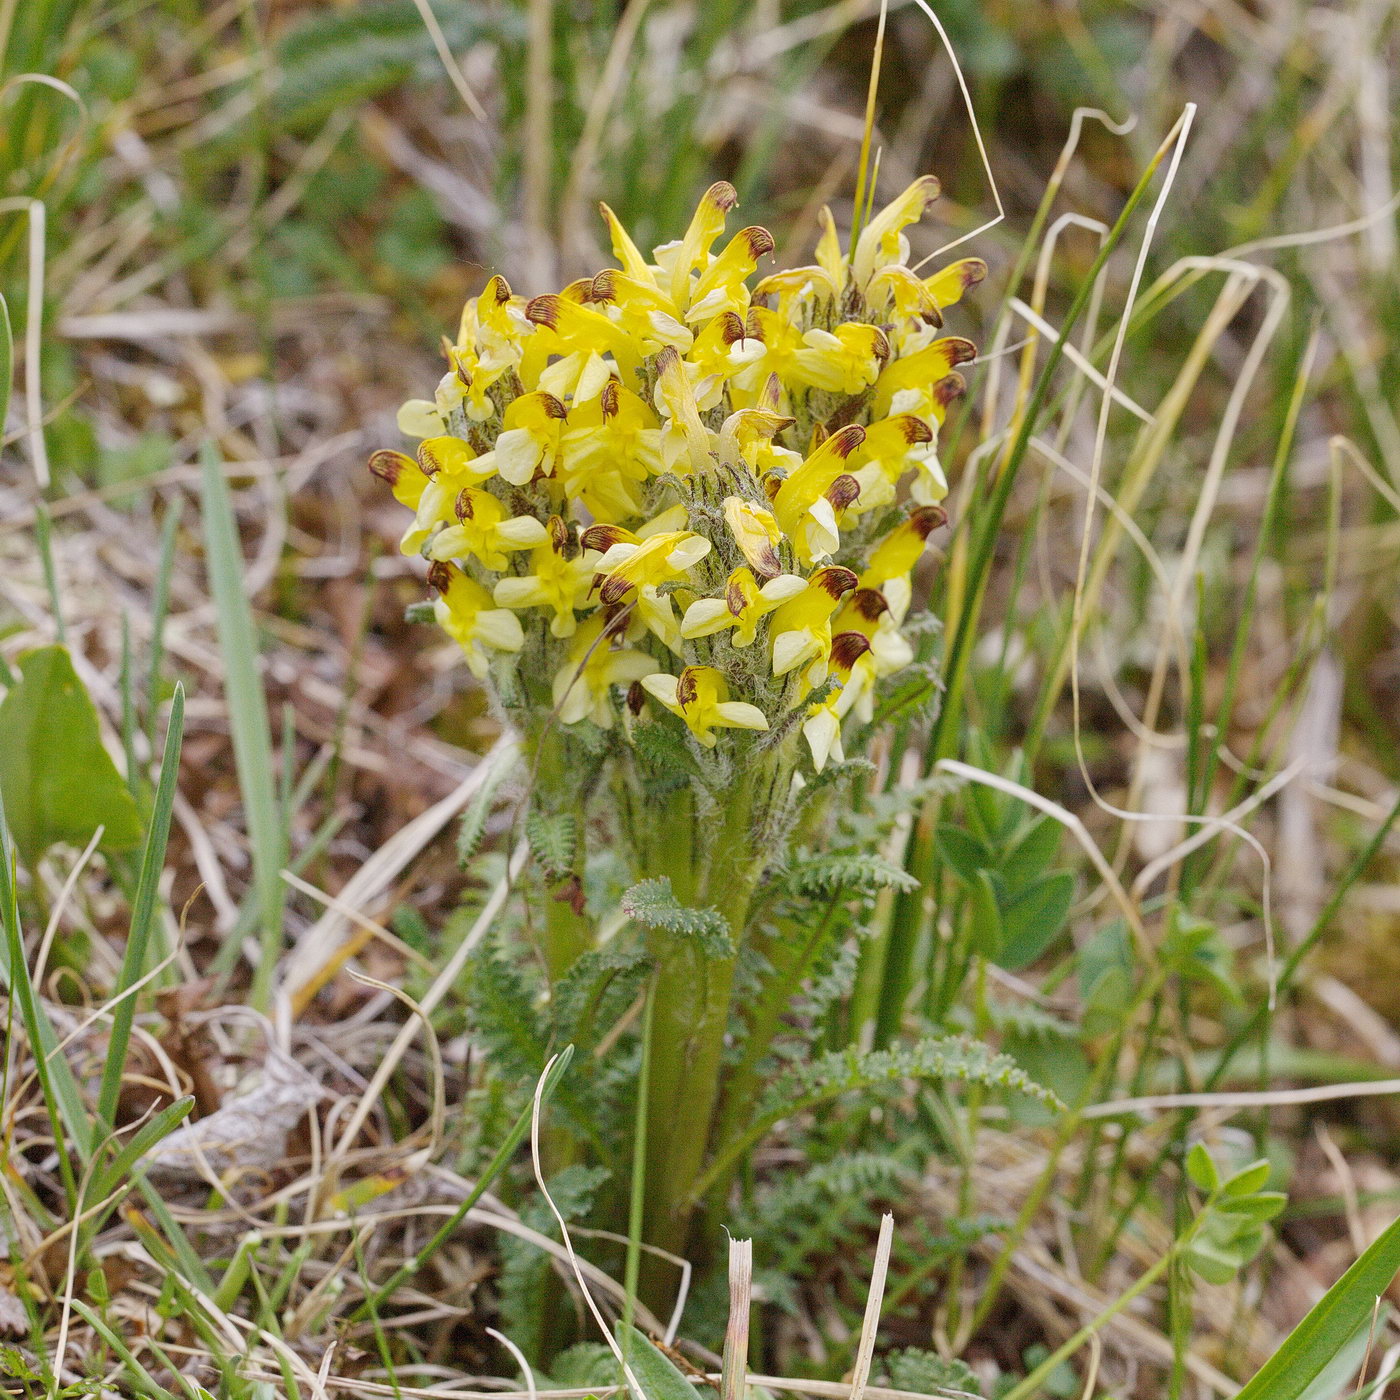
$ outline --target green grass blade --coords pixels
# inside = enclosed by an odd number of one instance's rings
[[[68,1151],[70,1142],[85,1160],[90,1154],[92,1137],[88,1112],[67,1060],[57,1050],[58,1038],[40,1000],[29,973],[19,912],[16,870],[16,853],[0,800],[0,919],[5,937],[0,945],[0,979],[9,993],[10,1011],[18,1004],[35,1061],[36,1073],[52,1127],[59,1164],[70,1199],[76,1201],[76,1186]]]
[[[1271,1357],[1237,1395],[1236,1400],[1297,1400],[1360,1328],[1368,1325],[1377,1303],[1400,1269],[1400,1220],[1396,1221],[1370,1246],[1316,1304]]]
[[[135,998],[124,994],[143,974],[151,932],[157,913],[159,880],[164,860],[174,800],[184,722],[184,688],[177,687],[171,709],[156,796],[148,830],[117,990],[120,999],[113,1009],[111,1035],[98,1096],[97,1117],[99,1125],[109,1131],[114,1124],[122,1076],[135,1013]]]
[[[185,1096],[168,1105],[141,1127],[106,1166],[95,1177],[87,1193],[90,1200],[100,1200],[111,1193],[139,1159],[181,1125],[194,1107],[195,1101],[192,1096]]]
[[[157,569],[152,597],[152,627],[146,696],[148,735],[152,752],[155,748],[156,726],[160,702],[160,683],[164,657],[164,628],[168,616],[175,550],[184,497],[175,496],[162,523]]]
[[[260,916],[262,955],[254,975],[250,1001],[256,1009],[267,1011],[275,967],[281,948],[285,889],[279,873],[285,863],[284,832],[274,779],[273,751],[265,692],[257,663],[258,645],[252,610],[244,586],[244,565],[227,484],[220,461],[211,444],[202,454],[202,492],[203,524],[210,589],[216,606],[218,634],[226,672],[226,693],[236,766],[252,853],[254,892]]]

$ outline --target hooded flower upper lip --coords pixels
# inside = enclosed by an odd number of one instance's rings
[[[911,577],[948,487],[936,450],[939,427],[964,387],[956,368],[976,357],[971,342],[942,331],[945,313],[986,276],[986,263],[967,257],[924,278],[909,268],[909,231],[938,193],[937,180],[922,176],[870,219],[847,253],[827,209],[811,266],[772,269],[773,237],[756,224],[725,234],[738,195],[724,180],[707,189],[681,237],[643,254],[607,205],[601,207],[617,265],[526,301],[497,276],[465,308],[454,340],[444,342],[448,365],[432,396],[405,404],[399,426],[422,440],[415,454],[377,452],[370,466],[414,516],[400,547],[430,560],[435,614],[480,677],[516,666],[547,681],[559,723],[614,724],[618,687],[631,686],[634,716],[648,694],[681,719],[699,746],[713,747],[718,729],[774,730],[805,733],[817,768],[840,753],[844,717],[870,713],[876,686],[914,655],[900,628],[912,602]],[[809,704],[807,696],[830,676],[834,686]]]

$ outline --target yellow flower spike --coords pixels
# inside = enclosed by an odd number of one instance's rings
[[[717,741],[715,728],[735,728],[765,732],[769,727],[767,718],[757,706],[744,702],[730,701],[728,687],[720,672],[710,667],[686,667],[678,677],[665,673],[655,673],[642,677],[641,686],[668,709],[680,716],[696,739],[704,747],[713,748]]]
[[[668,290],[672,302],[683,310],[690,305],[690,275],[698,267],[703,267],[711,246],[723,230],[728,212],[737,205],[737,192],[728,181],[719,181],[712,185],[702,197],[683,238],[676,244],[663,245],[655,250],[657,261],[666,272],[669,280]]]
[[[783,537],[777,522],[770,510],[732,494],[724,499],[723,508],[725,521],[741,553],[759,576],[768,579],[779,574],[781,566],[777,548]]]
[[[914,414],[899,414],[870,425],[858,455],[858,463],[854,474],[860,485],[859,514],[889,504],[895,499],[896,487],[911,466],[921,471],[936,470],[941,481],[942,475],[932,454],[933,430],[928,422]],[[933,469],[925,465],[931,456],[934,464]]]
[[[499,572],[509,567],[508,554],[547,543],[548,534],[544,525],[532,516],[509,518],[504,504],[488,492],[473,488],[460,491],[455,503],[457,525],[450,525],[433,538],[426,552],[428,557],[437,561],[471,557],[477,559],[485,568]]]
[[[940,184],[936,177],[926,174],[915,180],[893,201],[872,218],[860,235],[851,256],[851,276],[856,286],[864,290],[876,271],[887,264],[907,262],[909,247],[901,230],[920,219],[928,206],[939,196]]]
[[[386,449],[375,452],[369,459],[368,468],[376,476],[388,484],[396,501],[411,510],[416,510],[423,494],[431,479],[414,459],[401,452]]]
[[[491,595],[480,585],[452,565],[444,562],[436,562],[429,567],[428,584],[440,595],[434,602],[434,614],[439,624],[462,648],[470,670],[479,679],[485,678],[489,665],[488,650],[515,652],[523,646],[524,636],[519,620],[507,609],[495,607]]]
[[[600,202],[599,209],[608,227],[613,255],[629,277],[658,290],[654,270],[646,261],[608,204]]]
[[[869,660],[877,677],[893,674],[908,665],[914,658],[913,648],[899,630],[898,624],[884,595],[874,588],[858,588],[849,594],[833,622],[833,630],[838,636],[843,633],[857,633],[869,642]]]
[[[872,325],[851,322],[838,325],[833,333],[815,326],[802,335],[803,347],[795,352],[792,375],[798,382],[820,389],[852,395],[858,394],[877,381],[891,354],[888,338],[880,328]]]
[[[502,477],[513,485],[522,486],[533,480],[537,472],[545,476],[553,475],[566,421],[566,408],[558,398],[541,390],[513,399],[503,415],[504,429],[497,438],[493,451],[489,454]]]
[[[824,566],[811,575],[802,593],[783,603],[774,613],[770,625],[773,673],[777,678],[803,665],[810,666],[804,678],[808,686],[819,684],[826,676],[827,656],[831,643],[831,619],[843,596],[857,586],[857,576],[849,569],[839,566]]]
[[[833,288],[833,294],[838,296],[845,290],[849,271],[849,265],[841,249],[833,215],[829,207],[824,205],[820,211],[818,218],[822,231],[815,249],[816,262],[825,273]]]
[[[690,381],[698,409],[703,412],[718,406],[722,399],[726,383],[748,363],[762,354],[763,346],[758,340],[748,338],[744,321],[733,311],[725,311],[713,317],[697,338],[682,364]]]
[[[725,311],[745,311],[750,303],[746,280],[755,272],[759,258],[774,251],[775,243],[771,234],[760,226],[751,226],[740,231],[702,273],[692,289],[690,305],[686,312],[687,323],[702,320]]]
[[[602,613],[596,613],[583,621],[574,635],[564,662],[555,673],[552,683],[552,699],[558,719],[562,724],[573,724],[588,718],[601,728],[610,728],[615,715],[611,694],[612,687],[639,680],[652,671],[656,664],[654,658],[638,650],[616,647],[613,626]]]
[[[803,733],[809,744],[815,770],[820,774],[830,759],[845,762],[840,723],[868,690],[868,680],[864,674],[854,672],[858,663],[868,650],[869,642],[859,633],[841,633],[834,638],[829,655],[830,672],[840,681],[840,686],[824,700],[810,706],[802,725]]]
[[[860,588],[879,590],[885,598],[895,621],[902,621],[908,610],[911,598],[910,576],[924,550],[929,533],[947,522],[947,512],[937,505],[918,507],[887,535],[870,555],[867,567],[860,579]]]
[[[755,641],[758,623],[782,604],[805,590],[806,580],[796,575],[779,575],[759,586],[750,570],[742,566],[730,575],[723,598],[699,598],[688,606],[681,620],[680,629],[683,638],[692,639],[711,635],[732,627],[731,644],[737,648],[747,647]]]
[[[959,337],[944,337],[914,353],[895,360],[883,369],[876,383],[872,414],[877,420],[893,412],[910,411],[922,414],[934,397],[934,390],[957,366],[976,358],[976,348],[970,341]],[[935,415],[940,424],[943,416]],[[959,391],[964,387],[959,379]]]
[[[636,350],[647,356],[666,344],[685,354],[694,341],[693,332],[678,319],[676,307],[656,286],[612,269],[605,269],[594,277],[591,284],[590,300],[593,305],[608,307],[610,315],[636,343]]]
[[[941,310],[955,305],[967,291],[981,283],[988,274],[988,265],[980,258],[970,257],[948,265],[924,280],[924,287]]]
[[[658,376],[656,391],[657,405],[668,415],[662,427],[661,452],[666,469],[683,475],[708,471],[713,465],[711,454],[711,434],[700,418],[698,406],[682,362],[674,347],[665,347],[656,357]]]
[[[585,608],[595,569],[582,550],[569,557],[569,528],[556,514],[547,522],[547,539],[535,547],[531,555],[529,575],[501,577],[495,584],[493,594],[496,604],[513,610],[540,606],[552,610],[551,635],[561,638],[573,636],[577,628],[576,610]]]

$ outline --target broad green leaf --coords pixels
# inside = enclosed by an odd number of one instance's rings
[[[1004,941],[1004,932],[993,876],[987,870],[979,870],[969,887],[972,948],[979,954],[995,962],[999,963]]]
[[[136,804],[103,745],[97,711],[78,677],[66,648],[54,645],[39,648],[20,657],[19,680],[0,705],[0,789],[11,834],[22,858],[30,865],[56,842],[84,847],[100,826],[104,829],[100,846],[107,851],[127,851],[141,842],[142,824]]]
[[[1043,817],[1031,825],[1005,855],[1001,863],[1001,871],[1009,889],[1017,893],[1044,874],[1058,852],[1062,836],[1062,827],[1049,817]]]
[[[671,1361],[642,1334],[633,1327],[626,1334],[618,1323],[618,1338],[647,1400],[701,1400],[699,1392]]]
[[[1222,1193],[1226,1198],[1246,1197],[1258,1192],[1268,1181],[1272,1172],[1272,1164],[1266,1160],[1259,1160],[1245,1166],[1236,1172],[1225,1182]]]
[[[1036,881],[1002,908],[1003,943],[996,962],[1013,972],[1026,967],[1040,956],[1063,928],[1073,899],[1074,877],[1070,872],[1059,872]]]
[[[1297,1400],[1345,1346],[1358,1328],[1368,1326],[1378,1300],[1400,1269],[1400,1218],[1322,1295],[1322,1297],[1238,1395],[1234,1400]]]
[[[945,823],[938,826],[935,832],[936,845],[944,862],[962,882],[970,884],[976,880],[978,870],[991,868],[994,862],[985,845],[976,837],[957,826]]]
[[[1202,1192],[1208,1195],[1214,1192],[1220,1184],[1220,1178],[1215,1163],[1203,1143],[1197,1142],[1191,1148],[1186,1156],[1185,1167],[1188,1177]]]

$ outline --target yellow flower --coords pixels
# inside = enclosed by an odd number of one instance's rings
[[[609,314],[634,341],[641,352],[648,355],[668,344],[684,354],[691,348],[694,338],[693,333],[679,320],[676,305],[657,288],[654,281],[606,268],[592,279],[591,300],[606,307]]]
[[[693,391],[679,356],[673,348],[667,346],[655,357],[658,374],[656,389],[657,407],[667,415],[661,431],[661,453],[666,469],[684,475],[694,472],[707,472],[712,466],[711,435],[701,419]]]
[[[825,699],[809,706],[801,728],[811,750],[815,770],[820,774],[830,758],[842,763],[845,759],[841,731],[842,721],[868,691],[869,677],[856,669],[869,647],[868,639],[857,633],[840,633],[833,639],[829,656],[830,672],[840,684]]]
[[[936,178],[929,175],[917,178],[893,201],[873,217],[861,233],[851,256],[851,277],[858,288],[865,289],[875,273],[886,265],[908,263],[909,245],[901,230],[919,220],[929,205],[938,197],[940,186]]]
[[[730,701],[728,687],[722,675],[712,667],[686,667],[678,677],[665,673],[655,673],[642,678],[642,686],[668,709],[680,716],[700,744],[708,748],[716,746],[717,737],[712,731],[716,728],[737,728],[764,732],[769,727],[767,718],[759,708],[749,703]]]
[[[594,566],[582,549],[569,556],[569,533],[564,521],[557,515],[550,518],[547,528],[548,539],[534,548],[530,561],[531,572],[527,575],[503,577],[494,585],[494,599],[497,604],[512,609],[538,607],[552,609],[551,634],[560,638],[573,636],[577,625],[575,610],[585,607],[595,571]]]
[[[375,452],[370,458],[368,465],[371,472],[389,485],[396,501],[410,509],[416,511],[424,491],[430,483],[431,478],[414,459],[401,452],[386,449]]]
[[[742,230],[734,236],[721,254],[711,260],[691,289],[690,303],[686,313],[687,322],[703,320],[725,311],[742,313],[748,309],[749,295],[745,280],[755,271],[759,257],[772,252],[775,246],[772,236],[766,229],[754,226]]]
[[[792,543],[801,562],[810,564],[833,553],[839,545],[837,505],[826,496],[845,471],[845,461],[863,442],[866,430],[852,423],[828,437],[792,474],[779,482],[773,496],[773,512],[779,526]]]
[[[579,355],[572,377],[577,381],[584,367],[605,354],[611,354],[618,368],[630,379],[634,376],[640,362],[640,349],[622,327],[601,311],[561,293],[538,296],[526,304],[525,316],[537,329],[522,365],[521,378],[527,386],[540,383],[550,374],[549,355]],[[608,373],[605,365],[593,368],[593,382],[600,388]],[[582,279],[579,294],[585,296],[591,295],[592,279]],[[554,377],[558,379],[561,371],[554,369]]]
[[[808,667],[802,679],[809,688],[825,680],[832,635],[831,618],[843,596],[857,586],[857,577],[851,570],[838,566],[825,566],[812,574],[802,592],[782,604],[774,613],[770,624],[773,675],[778,678],[801,666]]]
[[[771,510],[731,494],[723,502],[724,518],[734,540],[746,560],[761,577],[770,578],[779,573],[781,567],[777,547],[783,538],[782,532]]]
[[[670,596],[660,594],[659,585],[688,577],[689,571],[711,551],[710,541],[689,530],[661,530],[643,539],[612,527],[591,527],[582,537],[586,547],[608,544],[594,568],[602,580],[598,597],[607,608],[633,601],[642,623],[672,651],[680,652],[681,635]]]
[[[895,621],[902,621],[908,610],[911,598],[910,576],[915,565],[922,554],[929,534],[947,521],[947,514],[940,506],[920,506],[889,533],[870,555],[867,567],[860,577],[860,588],[879,590],[885,598]]]
[[[874,588],[858,588],[847,596],[833,623],[833,632],[838,635],[852,633],[863,636],[870,646],[865,658],[876,677],[884,677],[902,669],[915,659],[913,649],[899,630],[897,622],[884,595]]]
[[[945,496],[947,485],[932,449],[934,431],[927,422],[913,414],[901,414],[870,425],[855,460],[853,474],[860,487],[858,506],[860,514],[895,501],[897,485],[912,465],[922,475],[932,476]]]
[[[802,334],[803,348],[795,351],[791,377],[812,387],[850,395],[858,394],[876,382],[891,353],[888,339],[880,327],[854,322],[838,324],[834,332],[815,327]]]
[[[762,618],[806,589],[806,580],[796,575],[779,575],[769,580],[760,587],[749,569],[741,567],[730,574],[723,597],[698,599],[689,606],[681,621],[681,636],[690,639],[712,635],[726,628],[733,628],[729,642],[736,648],[748,647],[755,640],[757,625]]]
[[[449,525],[433,538],[426,552],[428,557],[437,561],[471,557],[477,559],[485,568],[499,572],[508,568],[507,554],[547,543],[548,535],[545,526],[533,516],[509,517],[504,503],[486,491],[469,487],[460,492],[455,503],[457,525]]]
[[[945,337],[916,352],[896,359],[882,370],[876,383],[872,412],[877,419],[892,413],[909,412],[941,424],[948,406],[964,389],[959,377],[955,387],[941,388],[956,366],[976,357],[976,348],[970,341],[957,337]]]
[[[524,486],[537,475],[550,476],[554,472],[566,423],[566,408],[556,396],[537,390],[513,400],[503,415],[504,428],[489,456],[502,477],[513,485]]]
[[[980,284],[987,276],[988,268],[986,262],[979,258],[969,257],[948,265],[924,280],[924,286],[941,311],[955,305],[967,290]]]
[[[772,406],[779,409],[787,395],[787,382],[796,383],[797,358],[806,348],[800,319],[763,307],[755,307],[750,310],[746,322],[746,334],[761,343],[761,353],[744,365],[734,377],[732,385],[744,401],[740,407],[756,407],[771,378],[775,377],[780,390],[779,401]]]
[[[468,443],[455,437],[439,436],[425,440],[419,447],[417,457],[420,470],[426,478],[418,497],[414,521],[401,539],[400,548],[405,555],[419,554],[424,543],[438,526],[453,520],[455,501],[462,490],[477,486],[497,473],[493,454],[477,457]]]
[[[569,426],[560,439],[560,475],[565,497],[582,503],[595,519],[609,521],[640,513],[641,503],[629,483],[640,483],[664,470],[661,454],[661,431],[655,414],[640,396],[623,387],[617,378],[612,376],[596,399],[569,414]]]
[[[761,341],[747,336],[744,321],[733,311],[725,311],[713,317],[695,341],[687,357],[682,363],[689,378],[698,409],[703,413],[720,405],[727,382],[763,352]]]
[[[601,728],[610,728],[615,714],[611,694],[613,687],[639,680],[655,667],[655,660],[644,652],[613,646],[616,636],[605,614],[597,613],[584,620],[574,635],[564,662],[554,674],[551,697],[560,723],[572,724],[588,718]]]
[[[712,185],[702,197],[682,240],[656,247],[654,254],[663,277],[660,284],[668,291],[670,299],[678,308],[685,310],[690,306],[692,286],[691,274],[708,263],[709,249],[723,230],[727,213],[737,205],[737,193],[732,185],[724,180]]]
[[[491,594],[451,564],[437,561],[429,567],[428,582],[440,595],[434,602],[434,614],[439,624],[462,648],[471,672],[480,679],[486,676],[489,664],[488,649],[506,652],[517,652],[524,643],[523,631],[517,617],[507,609],[494,607]]]

